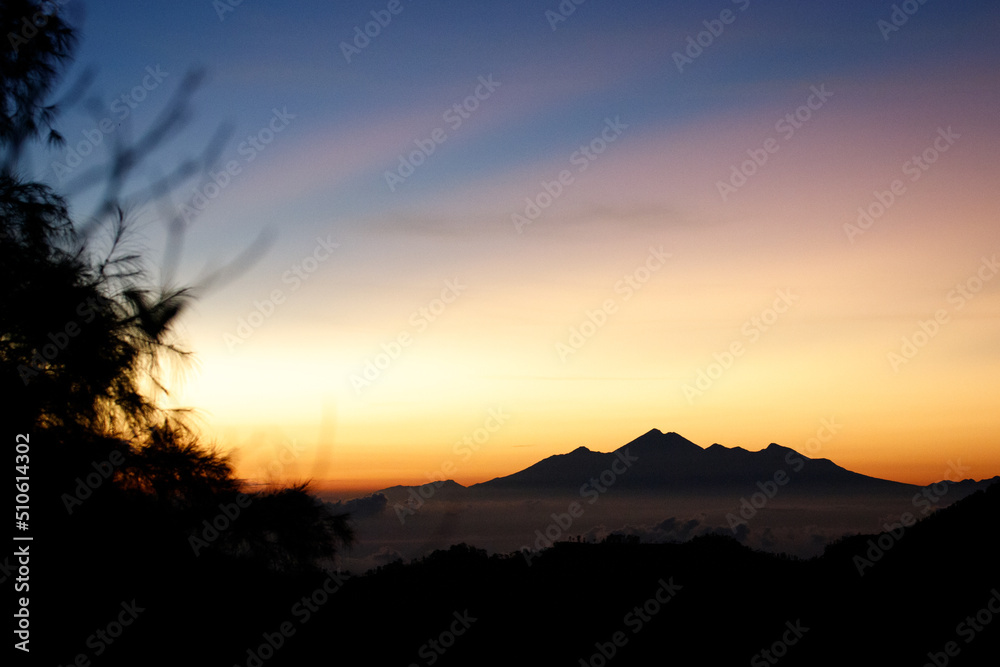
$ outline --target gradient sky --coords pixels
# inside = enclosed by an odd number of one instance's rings
[[[694,442],[760,449],[774,441],[866,474],[921,484],[955,475],[982,478],[1000,474],[997,372],[1000,367],[1000,234],[996,158],[1000,153],[1000,6],[987,1],[903,3],[914,14],[895,14],[892,2],[586,2],[555,23],[559,2],[260,2],[165,1],[72,3],[65,10],[78,19],[83,39],[68,81],[88,64],[100,67],[95,90],[107,104],[142,84],[150,66],[167,73],[116,131],[138,133],[154,121],[188,69],[202,64],[210,77],[195,97],[195,119],[179,138],[151,157],[138,179],[151,177],[202,149],[216,127],[232,122],[234,131],[219,160],[240,169],[218,192],[196,178],[175,194],[176,204],[191,203],[196,191],[215,195],[190,222],[181,276],[190,282],[234,257],[267,229],[276,236],[268,252],[234,282],[203,297],[187,314],[180,331],[197,358],[174,391],[175,404],[196,407],[205,433],[235,453],[242,474],[308,477],[344,490],[423,482],[440,470],[465,485],[505,474],[581,445],[608,452],[652,428],[678,432]],[[136,207],[140,235],[158,258],[165,231],[156,209]],[[97,125],[98,116],[72,112],[60,125],[73,146]],[[392,19],[355,52],[344,52],[376,11]],[[52,166],[66,151],[47,152],[34,167],[58,185]],[[435,147],[410,174],[398,168],[421,145]],[[83,165],[97,164],[110,134]],[[874,214],[859,225],[859,207]]]

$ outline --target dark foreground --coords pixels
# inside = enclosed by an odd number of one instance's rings
[[[96,553],[85,548],[41,560],[33,570],[40,580],[32,606],[32,663],[54,665],[179,664],[216,665],[586,665],[671,664],[696,658],[700,664],[803,665],[993,665],[1000,652],[1000,546],[995,533],[1000,507],[1000,485],[994,485],[891,535],[850,537],[830,546],[822,557],[804,561],[749,550],[726,536],[705,536],[681,545],[561,543],[529,560],[520,554],[493,556],[462,544],[410,564],[396,563],[366,575],[277,575],[206,554],[194,559],[186,544],[170,552],[158,547],[155,530],[126,536],[112,524],[85,542],[103,545]]]

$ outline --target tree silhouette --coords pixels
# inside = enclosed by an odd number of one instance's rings
[[[159,398],[166,392],[165,372],[189,355],[176,338],[175,324],[198,290],[190,286],[156,285],[143,254],[130,237],[128,204],[120,192],[141,158],[182,124],[190,91],[184,88],[156,127],[133,145],[116,147],[108,163],[106,195],[91,223],[81,228],[71,220],[65,198],[44,183],[32,182],[18,173],[20,157],[31,140],[62,141],[53,126],[59,107],[46,103],[62,65],[70,58],[76,33],[49,4],[18,0],[0,5],[0,21],[5,37],[0,43],[0,357],[0,382],[19,427],[44,444],[35,454],[45,456],[51,498],[63,497],[74,536],[94,535],[92,522],[121,520],[144,531],[146,537],[116,544],[140,561],[151,563],[182,546],[224,507],[244,494],[249,500],[237,522],[207,549],[220,558],[236,559],[277,571],[309,571],[352,540],[346,515],[332,516],[309,493],[306,484],[264,491],[244,489],[226,456],[203,444],[181,411],[162,409]],[[122,457],[103,489],[86,491],[103,499],[89,501],[85,511],[73,512],[81,499],[65,500],[66,493],[112,452]],[[211,152],[198,160],[188,161],[142,192],[167,201],[177,179],[211,167]],[[200,286],[225,279],[225,270],[216,272]]]

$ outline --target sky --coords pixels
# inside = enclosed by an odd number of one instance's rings
[[[1000,474],[1000,418],[996,378],[1000,363],[1000,191],[996,187],[1000,100],[1000,7],[991,1],[827,2],[720,0],[710,2],[402,1],[286,2],[203,0],[80,3],[68,0],[62,9],[80,27],[81,41],[66,84],[94,65],[96,107],[68,111],[60,122],[69,144],[36,157],[37,174],[60,188],[106,156],[109,144],[151,127],[192,68],[206,68],[189,126],[145,161],[131,185],[137,187],[205,148],[218,127],[232,128],[214,169],[189,180],[172,195],[187,222],[178,281],[194,283],[265,237],[273,242],[230,283],[204,293],[182,319],[178,332],[195,357],[171,376],[170,405],[193,407],[205,437],[230,452],[245,478],[306,479],[343,494],[445,476],[467,485],[515,472],[545,457],[582,446],[609,452],[653,428],[677,432],[696,443],[762,449],[773,441],[862,473],[912,483]],[[160,208],[138,200],[133,209],[138,237],[159,264],[167,236]],[[86,211],[87,192],[75,196],[76,211]]]

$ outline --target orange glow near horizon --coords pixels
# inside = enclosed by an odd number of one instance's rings
[[[582,445],[596,451],[613,451],[651,428],[675,431],[704,448],[715,443],[757,451],[774,441],[814,458],[828,458],[847,469],[867,475],[920,485],[957,477],[984,479],[1000,472],[1000,454],[987,443],[970,447],[993,427],[987,424],[955,433],[944,419],[930,426],[903,430],[880,430],[876,414],[850,420],[831,414],[793,424],[781,419],[787,426],[779,433],[764,419],[737,419],[724,425],[709,419],[672,427],[663,424],[632,428],[630,418],[610,424],[601,420],[579,420],[568,412],[560,419],[550,419],[543,415],[511,414],[509,422],[487,438],[481,430],[489,412],[484,411],[478,424],[471,418],[465,431],[441,436],[428,421],[398,422],[390,426],[340,419],[335,437],[318,445],[319,424],[298,429],[259,428],[249,432],[238,427],[219,431],[219,443],[236,443],[232,448],[239,476],[255,480],[288,483],[310,480],[316,490],[347,498],[395,485],[419,485],[443,477],[467,486],[517,472],[548,456],[569,452]],[[828,437],[823,425],[835,425],[839,430],[824,443],[818,436]],[[483,442],[476,451],[472,447],[478,434]],[[362,436],[377,432],[377,441]]]

